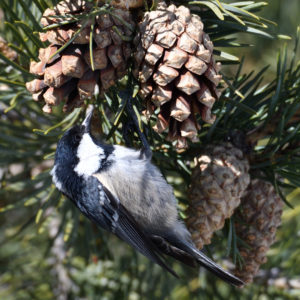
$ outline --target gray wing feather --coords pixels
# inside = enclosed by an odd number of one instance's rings
[[[159,265],[168,271],[173,275],[177,277],[177,275],[172,269],[167,266],[160,256],[160,252],[154,244],[144,233],[139,227],[139,226],[134,219],[120,202],[118,205],[118,214],[119,216],[117,225],[115,230],[115,234],[120,238],[125,241],[136,249],[151,260]],[[103,186],[104,191],[111,201],[116,201],[114,196]]]
[[[87,203],[94,205],[85,211],[92,211],[93,215],[86,215],[103,228],[116,234],[119,238],[123,240],[154,262],[158,264],[172,274],[177,277],[177,274],[165,264],[159,250],[150,239],[145,234],[138,224],[136,222],[133,217],[119,201],[113,195],[96,177],[92,176],[87,180],[86,191],[90,191],[88,196],[86,192],[85,195],[90,197],[89,201],[83,201],[82,204]],[[95,185],[97,188],[95,191]]]

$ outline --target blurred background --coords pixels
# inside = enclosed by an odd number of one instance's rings
[[[277,0],[271,0],[260,13],[261,16],[276,23],[278,25],[270,24],[269,25],[272,32],[281,35],[289,36],[291,38],[276,39],[272,40],[257,36],[245,34],[239,37],[244,42],[254,45],[251,47],[247,47],[242,50],[238,49],[232,52],[239,56],[244,56],[248,59],[245,60],[245,66],[249,71],[254,69],[259,70],[266,66],[270,66],[265,76],[268,79],[273,78],[276,71],[277,63],[276,59],[278,52],[286,42],[289,54],[293,51],[296,34],[297,26],[299,26],[300,6],[300,2],[297,0],[289,0],[285,1]]]
[[[1,155],[0,176],[0,299],[6,300],[41,299],[45,300],[56,299],[62,300],[73,299],[83,300],[98,299],[104,300],[121,299],[137,300],[142,299],[161,299],[180,300],[199,299],[203,300],[228,299],[255,299],[259,300],[272,299],[300,299],[300,188],[286,193],[286,197],[295,209],[285,206],[282,224],[278,231],[277,240],[268,253],[268,261],[262,268],[254,282],[243,289],[235,289],[214,278],[203,270],[198,271],[173,263],[174,270],[180,275],[180,279],[173,278],[123,243],[119,242],[116,238],[101,231],[80,215],[71,203],[61,196],[53,186],[45,191],[44,185],[48,187],[51,183],[43,181],[44,171],[48,171],[53,163],[53,157],[45,161],[43,154],[36,160],[31,158],[30,150],[25,164],[22,163],[22,142],[17,135],[12,142],[17,146],[9,151],[0,148]],[[300,0],[272,0],[259,14],[265,18],[276,22],[277,26],[270,25],[271,31],[275,34],[290,36],[272,40],[252,35],[239,34],[239,41],[252,44],[252,47],[232,49],[231,53],[239,57],[245,57],[243,72],[247,73],[253,70],[257,72],[267,65],[271,66],[264,75],[264,82],[274,79],[276,73],[278,52],[286,43],[289,57],[294,47],[297,28],[300,24]],[[37,140],[31,139],[32,128],[18,128],[20,135],[29,136],[26,151],[39,142],[42,153],[53,152],[56,138],[50,134],[46,137],[41,134]],[[221,233],[217,233],[211,246],[205,248],[208,253],[215,253],[214,257],[219,263],[224,256],[226,245]],[[10,120],[12,128],[18,124],[18,113],[13,110],[5,113],[0,101],[1,120]],[[181,180],[170,175],[168,179],[174,187],[177,195],[181,195],[186,188]],[[229,76],[234,73],[238,65],[225,66],[224,72]],[[40,117],[35,123],[33,128],[38,128],[39,123],[50,122]],[[14,179],[10,183],[10,187],[4,191],[7,176]],[[6,12],[1,11],[0,32],[3,24]],[[230,262],[226,258],[222,260],[224,266],[230,266]],[[43,149],[49,141],[53,141],[49,149]],[[35,192],[28,197],[27,192],[34,187]],[[0,85],[0,92],[6,89],[5,85]],[[25,118],[24,124],[30,124]],[[38,203],[40,199],[44,199],[42,203]],[[43,216],[41,220],[41,205]],[[10,72],[9,66],[5,71]],[[53,117],[52,122],[58,121]]]

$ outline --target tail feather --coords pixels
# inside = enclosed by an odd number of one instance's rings
[[[226,282],[239,287],[243,285],[245,283],[238,278],[222,268],[217,264],[210,259],[205,255],[196,249],[192,247],[190,254],[194,253],[193,257],[194,256],[200,264],[201,265]]]
[[[218,277],[228,283],[239,287],[244,285],[245,283],[241,280],[227,271],[207,257],[206,255],[197,249],[196,248],[192,243],[185,241],[179,240],[176,236],[170,237],[170,235],[167,239],[170,244],[184,251],[192,256],[200,265],[204,267]]]

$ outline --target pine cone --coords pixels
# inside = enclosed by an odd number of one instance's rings
[[[281,199],[276,193],[273,186],[269,183],[262,180],[255,179],[251,183],[248,188],[246,195],[242,198],[242,203],[238,212],[236,219],[241,221],[241,223],[236,223],[236,235],[244,242],[239,248],[240,253],[244,261],[242,268],[236,266],[235,275],[242,279],[245,283],[250,283],[258,271],[261,264],[263,264],[267,261],[266,254],[271,245],[274,243],[277,229],[281,222],[282,209],[283,205]],[[244,247],[244,243],[249,246],[249,248]]]
[[[18,56],[18,55],[14,50],[9,47],[7,41],[0,37],[0,53],[1,53],[7,57],[8,59],[12,60],[16,60]]]
[[[196,165],[192,173],[192,182],[188,193],[189,197],[189,203],[187,223],[188,228],[192,235],[192,238],[197,247],[200,249],[205,245],[211,243],[211,239],[215,231],[221,229],[224,225],[225,219],[231,217],[234,211],[240,203],[240,200],[248,185],[250,180],[248,172],[249,170],[249,164],[246,158],[243,158],[243,152],[228,143],[217,146],[210,146],[206,148],[203,154],[196,159]]]
[[[147,116],[153,114],[155,107],[159,107],[159,113],[157,117],[157,122],[154,128],[157,132],[162,132],[169,127],[168,140],[177,140],[177,148],[187,148],[187,138],[194,142],[198,141],[197,131],[201,128],[196,119],[196,113],[199,112],[203,121],[212,124],[216,118],[211,113],[211,109],[219,94],[216,88],[221,78],[218,74],[220,63],[216,64],[212,56],[213,45],[208,36],[203,30],[203,23],[198,15],[191,14],[189,9],[183,6],[177,7],[173,4],[168,7],[163,1],[155,11],[147,12],[139,26],[139,33],[134,40],[137,47],[135,55],[135,66],[134,73],[141,83],[140,96],[147,102]]]
[[[130,11],[119,8],[114,8],[111,14],[99,14],[96,18],[94,32],[94,40],[93,53],[94,71],[92,68],[89,45],[91,26],[91,21],[83,28],[81,32],[67,48],[53,58],[50,57],[61,47],[72,38],[78,29],[82,28],[84,21],[72,23],[55,28],[40,34],[40,37],[43,42],[48,41],[52,44],[44,49],[40,49],[39,56],[40,62],[31,62],[30,71],[38,77],[25,85],[32,94],[35,101],[44,100],[46,104],[43,109],[45,112],[52,113],[52,107],[59,104],[64,100],[66,100],[63,110],[70,111],[75,107],[79,107],[83,104],[83,100],[92,97],[96,86],[100,88],[101,94],[115,84],[116,80],[122,77],[126,74],[127,66],[127,61],[131,54],[131,48],[130,43],[125,41],[124,37],[130,37],[134,29],[134,24]],[[47,9],[43,15],[41,22],[43,26],[53,25],[65,20],[70,15],[77,17],[89,12],[93,5],[81,0],[75,1],[61,1],[53,10]],[[124,21],[127,25],[123,25]]]

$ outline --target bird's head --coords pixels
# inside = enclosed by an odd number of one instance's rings
[[[81,125],[77,125],[66,131],[58,143],[55,156],[55,163],[51,174],[52,174],[54,182],[59,180],[60,177],[66,178],[72,174],[79,176],[90,176],[99,170],[106,159],[109,151],[108,150],[110,146],[98,142],[91,136],[91,121],[93,114],[93,109],[88,112],[86,117]]]
[[[72,164],[74,168],[78,162],[80,158],[78,154],[79,149],[87,138],[92,141],[92,138],[90,132],[90,123],[92,118],[93,110],[91,110],[87,115],[85,119],[81,125],[74,125],[71,129],[67,130],[59,141],[57,147],[55,157],[55,164],[59,164],[68,165]]]

